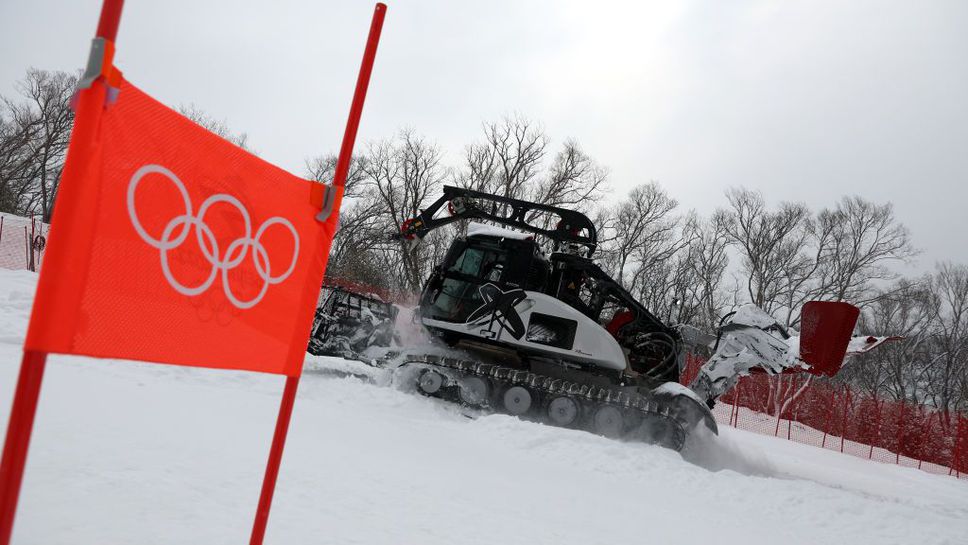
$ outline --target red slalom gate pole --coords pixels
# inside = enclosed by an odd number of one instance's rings
[[[344,186],[348,172],[359,124],[387,8],[385,4],[377,3],[375,8],[354,93],[341,147],[335,170],[333,186]],[[295,398],[299,376],[287,378],[266,470],[261,493],[250,540],[250,545],[261,545],[263,542],[273,495]]]
[[[119,26],[124,0],[104,0],[95,36],[104,38],[115,43]]]
[[[334,174],[333,186],[345,186],[360,119],[380,37],[387,7],[382,3],[377,3],[375,7],[354,94]]]
[[[289,376],[286,381],[269,456],[250,541],[250,545],[261,545],[265,534],[269,513],[280,466],[299,381],[299,376]]]
[[[23,356],[4,445],[2,461],[0,465],[0,545],[8,545],[11,537],[30,439],[46,362],[47,354],[43,352],[25,350]],[[115,42],[124,0],[104,0],[95,37],[104,38],[109,41]],[[28,253],[31,247],[28,239]],[[75,120],[76,127],[80,120]]]
[[[23,357],[9,420],[0,468],[0,521],[0,544],[7,545],[10,541],[23,474],[46,361],[47,354],[42,352],[25,351]]]

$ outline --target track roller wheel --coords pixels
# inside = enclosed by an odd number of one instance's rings
[[[548,407],[548,416],[555,425],[562,426],[568,426],[574,423],[577,419],[579,415],[579,404],[573,399],[566,396],[560,396],[552,399]]]
[[[488,398],[489,392],[489,386],[486,380],[475,376],[467,376],[460,379],[458,384],[459,388],[458,394],[461,401],[467,405],[472,406],[479,406],[484,405]]]
[[[621,410],[613,406],[607,405],[603,405],[596,410],[593,419],[594,431],[599,434],[611,438],[619,438],[623,433],[625,428],[625,424]]]
[[[429,395],[433,395],[439,392],[445,383],[444,377],[438,372],[431,370],[426,370],[420,374],[417,382],[417,386],[422,393]]]
[[[519,416],[528,412],[532,406],[533,398],[531,392],[522,386],[513,386],[505,391],[503,398],[504,407],[507,412],[512,415]]]

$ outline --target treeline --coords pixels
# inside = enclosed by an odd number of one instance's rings
[[[590,216],[599,228],[598,262],[661,318],[714,332],[723,314],[750,301],[769,312],[787,327],[798,328],[801,305],[810,300],[848,301],[864,309],[858,332],[905,337],[866,356],[852,359],[840,377],[868,394],[962,411],[968,408],[968,265],[943,262],[921,277],[903,277],[898,271],[918,256],[908,230],[897,218],[890,203],[876,203],[858,196],[845,196],[818,211],[799,203],[769,204],[762,193],[737,187],[725,192],[723,206],[708,215],[685,209],[656,181],[641,183],[618,195],[609,185],[608,172],[571,139],[555,146],[539,125],[519,116],[484,124],[479,140],[466,146],[457,164],[445,164],[440,147],[410,129],[368,146],[354,159],[348,184],[348,199],[331,255],[330,274],[391,290],[415,293],[463,227],[460,223],[433,232],[420,244],[389,237],[440,195],[442,185],[449,184],[579,210]],[[336,158],[328,156],[309,161],[309,175],[324,182],[332,178]],[[776,396],[795,395],[781,379],[776,379]]]
[[[920,277],[903,277],[898,271],[918,255],[907,229],[896,217],[890,203],[873,202],[857,196],[845,196],[818,211],[793,201],[771,205],[760,192],[733,187],[723,196],[723,206],[707,215],[684,209],[657,181],[642,182],[618,194],[606,168],[584,152],[576,140],[553,141],[538,124],[520,115],[484,123],[478,139],[464,147],[458,159],[448,162],[440,146],[411,129],[362,146],[351,164],[345,200],[327,274],[406,294],[418,292],[434,264],[440,261],[452,241],[466,226],[459,223],[434,231],[421,244],[389,237],[439,196],[445,184],[586,212],[599,229],[598,263],[656,314],[669,322],[690,324],[714,332],[723,314],[749,301],[763,308],[788,327],[797,328],[802,304],[813,299],[848,301],[864,309],[858,331],[873,335],[897,335],[905,338],[851,361],[837,380],[845,380],[869,394],[932,405],[945,410],[968,410],[968,265],[942,262]],[[19,97],[3,98],[0,110],[0,210],[24,215],[39,214],[48,220],[62,166],[72,118],[68,103],[76,78],[68,74],[31,70],[18,88]],[[244,147],[246,135],[234,136],[224,122],[214,120],[192,106],[181,112]],[[307,177],[327,183],[333,176],[336,156],[324,155],[307,161]],[[777,395],[786,387],[777,379]]]

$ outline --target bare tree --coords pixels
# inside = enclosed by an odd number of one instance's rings
[[[547,174],[539,180],[533,191],[527,192],[532,200],[539,203],[573,209],[585,212],[601,200],[608,177],[608,171],[594,162],[579,146],[574,140],[566,140],[562,149],[556,154]]]
[[[683,238],[690,242],[683,258],[690,273],[688,277],[689,282],[684,286],[679,322],[690,323],[706,331],[713,332],[717,326],[720,316],[726,304],[726,298],[721,286],[729,263],[727,250],[728,238],[723,220],[715,216],[705,221],[693,213],[685,222]]]
[[[521,116],[505,117],[501,122],[484,123],[484,141],[466,147],[464,168],[456,173],[456,185],[470,189],[533,202],[585,211],[589,211],[601,200],[608,175],[607,170],[593,161],[574,140],[566,140],[561,150],[556,153],[546,170],[544,164],[551,142],[540,126]],[[530,220],[537,218],[535,213]]]
[[[614,207],[611,214],[614,219],[610,222],[609,241],[606,251],[610,252],[615,267],[612,272],[617,281],[628,289],[634,289],[634,282],[626,283],[626,276],[634,277],[636,272],[640,278],[645,273],[642,268],[669,257],[670,251],[678,222],[673,213],[678,204],[676,200],[671,198],[659,184],[653,181],[633,188],[627,197]],[[649,263],[642,263],[640,259],[645,259]]]
[[[50,220],[65,159],[73,121],[73,114],[69,103],[78,78],[70,73],[29,69],[24,79],[16,85],[21,100],[3,98],[0,119],[0,181],[5,209],[20,214],[40,214],[45,222]]]
[[[838,378],[856,386],[870,395],[885,395],[897,400],[905,400],[932,405],[941,411],[943,427],[951,425],[950,413],[968,408],[965,386],[968,375],[968,266],[943,263],[936,266],[934,272],[917,281],[902,279],[892,285],[882,288],[862,314],[861,329],[873,335],[894,335],[902,337],[900,341],[889,344],[871,353],[852,359]]]
[[[957,411],[968,407],[968,400],[961,396],[963,383],[968,372],[968,266],[962,264],[940,263],[932,275],[929,287],[933,299],[931,307],[934,312],[933,352],[928,371],[928,398],[933,405],[946,411]]]
[[[842,371],[839,379],[850,383],[871,395],[885,395],[899,401],[908,400],[920,403],[924,401],[925,392],[923,386],[931,357],[932,333],[935,316],[935,300],[929,289],[930,279],[919,281],[901,279],[893,285],[883,288],[861,315],[859,329],[867,334],[879,336],[901,336],[901,340],[884,345],[872,353],[852,358]]]
[[[897,279],[897,274],[886,266],[891,262],[907,260],[917,254],[911,243],[909,232],[895,217],[891,203],[877,205],[857,196],[843,198],[834,209],[821,211],[818,215],[817,221],[826,237],[817,270],[817,285],[813,294],[837,301],[849,301],[863,306],[874,297],[882,297],[888,293],[874,289],[874,282]]]
[[[689,322],[692,318],[691,314],[693,309],[682,307],[687,286],[692,282],[691,273],[687,263],[677,251],[663,259],[657,259],[639,267],[635,271],[635,289],[632,293],[638,298],[641,303],[662,319],[669,322]]]
[[[742,259],[742,272],[749,301],[770,313],[779,310],[784,299],[788,300],[797,280],[809,278],[811,262],[803,253],[811,229],[810,214],[804,205],[797,203],[781,203],[776,211],[768,210],[761,193],[741,188],[727,191],[728,209],[719,213],[725,231],[731,242],[738,250]]]
[[[4,115],[8,112],[0,111],[0,212],[18,213],[19,188],[30,178],[28,174],[32,169],[34,153],[27,144],[31,139],[35,130],[33,125],[25,126],[14,119],[9,119]]]
[[[338,229],[334,237],[330,252],[327,276],[346,279],[381,288],[399,289],[399,285],[389,273],[379,248],[386,245],[386,233],[381,230],[386,224],[378,217],[382,208],[376,200],[363,199],[342,208],[340,213]]]
[[[548,139],[541,128],[522,116],[506,117],[500,122],[484,123],[484,142],[467,146],[465,153],[465,168],[458,176],[458,182],[462,187],[513,198],[525,198],[530,182],[535,181],[545,157]]]
[[[437,146],[416,135],[412,130],[402,130],[396,138],[371,145],[368,150],[364,168],[370,189],[369,197],[380,207],[381,228],[385,237],[387,233],[399,232],[405,221],[418,215],[423,207],[438,193],[443,180],[448,173],[441,163],[441,152]],[[401,240],[382,246],[381,250],[388,267],[396,270],[401,284],[400,288],[418,292],[426,276],[434,255],[441,252],[436,246],[446,244],[441,231],[418,244],[413,241]]]

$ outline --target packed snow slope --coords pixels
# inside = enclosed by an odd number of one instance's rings
[[[656,447],[616,442],[585,433],[547,427],[504,416],[470,417],[443,403],[323,371],[352,363],[309,357],[300,388],[268,528],[267,542],[278,544],[686,544],[968,544],[968,482],[867,461],[790,442],[729,429],[686,456]],[[47,368],[14,534],[14,544],[246,544],[284,379],[276,376],[55,356]],[[0,416],[6,425],[36,278],[31,272],[0,270]]]

